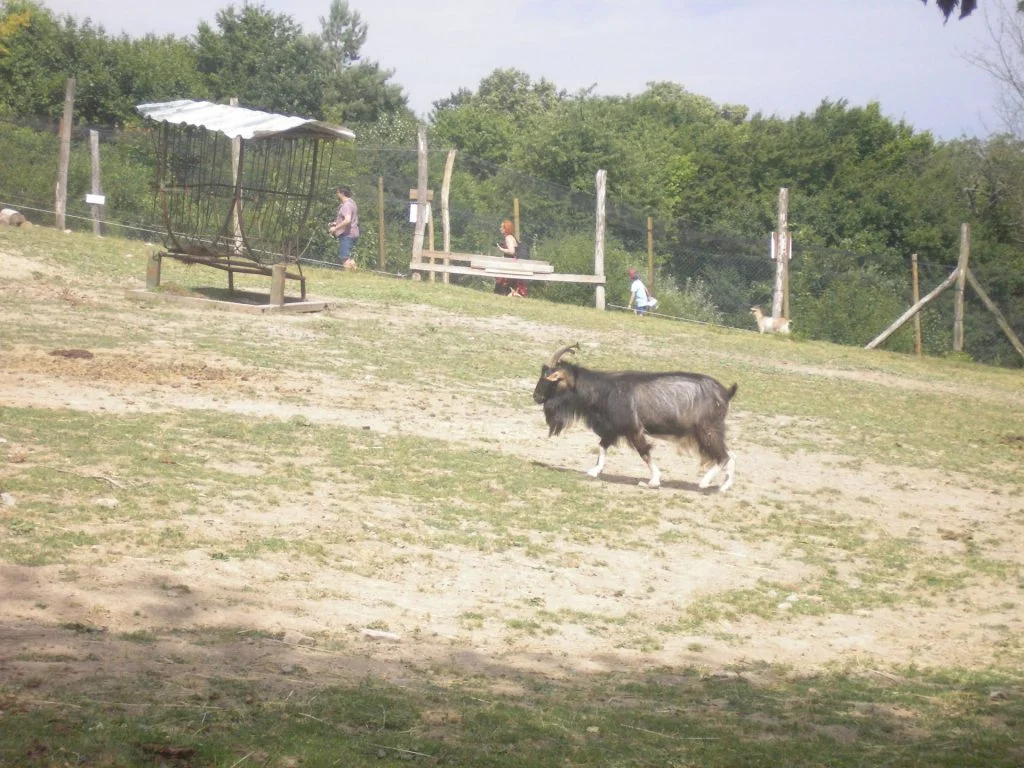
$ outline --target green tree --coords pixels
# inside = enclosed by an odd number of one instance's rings
[[[200,23],[196,36],[198,69],[212,98],[223,102],[236,96],[243,106],[275,112],[319,119],[324,118],[322,96],[327,82],[322,38],[305,34],[290,15],[273,13],[261,5],[244,4],[240,10],[231,5],[215,13],[216,29],[205,22]]]
[[[325,70],[324,114],[327,118],[345,124],[365,126],[372,125],[385,116],[401,112],[408,112],[407,99],[399,85],[389,82],[394,72],[382,69],[378,63],[363,58],[361,51],[368,34],[368,28],[358,12],[350,9],[348,0],[332,0],[327,18],[320,18]]]

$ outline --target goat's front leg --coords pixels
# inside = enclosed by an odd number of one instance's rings
[[[719,489],[720,493],[730,489],[733,483],[735,464],[733,456],[729,454],[728,459],[723,463],[713,465],[707,473],[702,478],[699,483],[700,489],[705,489],[709,487],[711,483],[721,470],[725,469],[725,478]]]
[[[648,454],[644,459],[650,471],[650,478],[645,484],[644,481],[640,481],[639,485],[651,488],[660,488],[660,471]]]
[[[586,472],[590,477],[597,478],[601,473],[605,465],[607,452],[605,444],[601,444],[599,447],[599,454],[597,464]]]

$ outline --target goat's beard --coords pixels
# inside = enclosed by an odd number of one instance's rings
[[[545,420],[549,428],[549,437],[558,435],[581,418],[580,401],[576,394],[570,391],[565,391],[557,394],[545,400],[543,405]]]

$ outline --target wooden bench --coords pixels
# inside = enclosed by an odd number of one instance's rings
[[[486,278],[503,278],[529,281],[578,283],[585,284],[604,285],[606,281],[605,277],[600,275],[585,275],[554,272],[554,267],[549,262],[531,259],[516,259],[465,253],[451,253],[423,250],[423,261],[413,261],[408,268],[413,271],[449,274],[469,275]]]

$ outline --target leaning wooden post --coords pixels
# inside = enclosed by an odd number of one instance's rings
[[[651,293],[656,293],[655,286],[654,251],[653,217],[647,216],[647,245],[648,267],[648,286]]]
[[[967,280],[989,310],[994,316],[999,326],[1017,352],[1024,358],[1024,344],[1016,334],[998,308],[981,286],[969,268],[966,271]]]
[[[426,126],[420,125],[417,134],[418,163],[417,209],[412,250],[412,260],[414,264],[418,264],[422,261],[424,232],[426,227],[427,213],[426,209],[428,202],[427,194],[428,156]]]
[[[384,181],[383,176],[378,176],[378,269],[384,273],[386,264],[385,253],[385,227],[384,204]]]
[[[95,130],[90,130],[91,178],[91,192],[90,201],[94,235],[101,236],[103,231],[102,225],[103,209],[104,203],[101,188],[99,146],[99,133]]]
[[[964,291],[966,280],[970,246],[970,226],[967,222],[961,225],[961,235],[960,250],[957,268],[957,275],[954,299],[954,313],[953,352],[962,352],[964,344]]]
[[[605,270],[605,224],[606,182],[607,172],[603,168],[596,172],[596,218],[594,275],[603,278]],[[605,286],[600,284],[596,288],[596,308],[603,311],[606,307]]]
[[[951,285],[955,282],[959,272],[955,269],[943,282],[910,308],[878,336],[866,345],[865,349],[874,349],[883,342],[917,313],[926,306]]]
[[[918,256],[915,252],[911,257],[912,265],[912,294],[913,302],[915,305],[920,301],[919,288]],[[922,332],[920,313],[914,314],[914,325],[915,339],[914,343],[915,353],[919,358],[923,355]]]
[[[783,316],[784,296],[786,273],[788,265],[788,188],[780,188],[778,210],[778,219],[776,237],[776,272],[773,292],[772,317],[777,320]]]
[[[518,197],[513,199],[513,218],[514,236],[517,242],[519,241],[521,236],[520,221],[520,202]]]
[[[56,227],[63,232],[66,224],[65,214],[66,210],[68,172],[70,160],[70,148],[76,78],[72,77],[67,79],[63,115],[60,128],[60,140],[58,178],[56,187],[55,204]]]
[[[447,254],[451,253],[450,222],[450,189],[456,150],[450,149],[447,156],[442,183],[441,196],[441,207],[443,250],[446,255],[443,260],[445,266],[450,265],[451,261]],[[450,280],[450,274],[446,271],[443,275],[443,282],[447,284]]]

